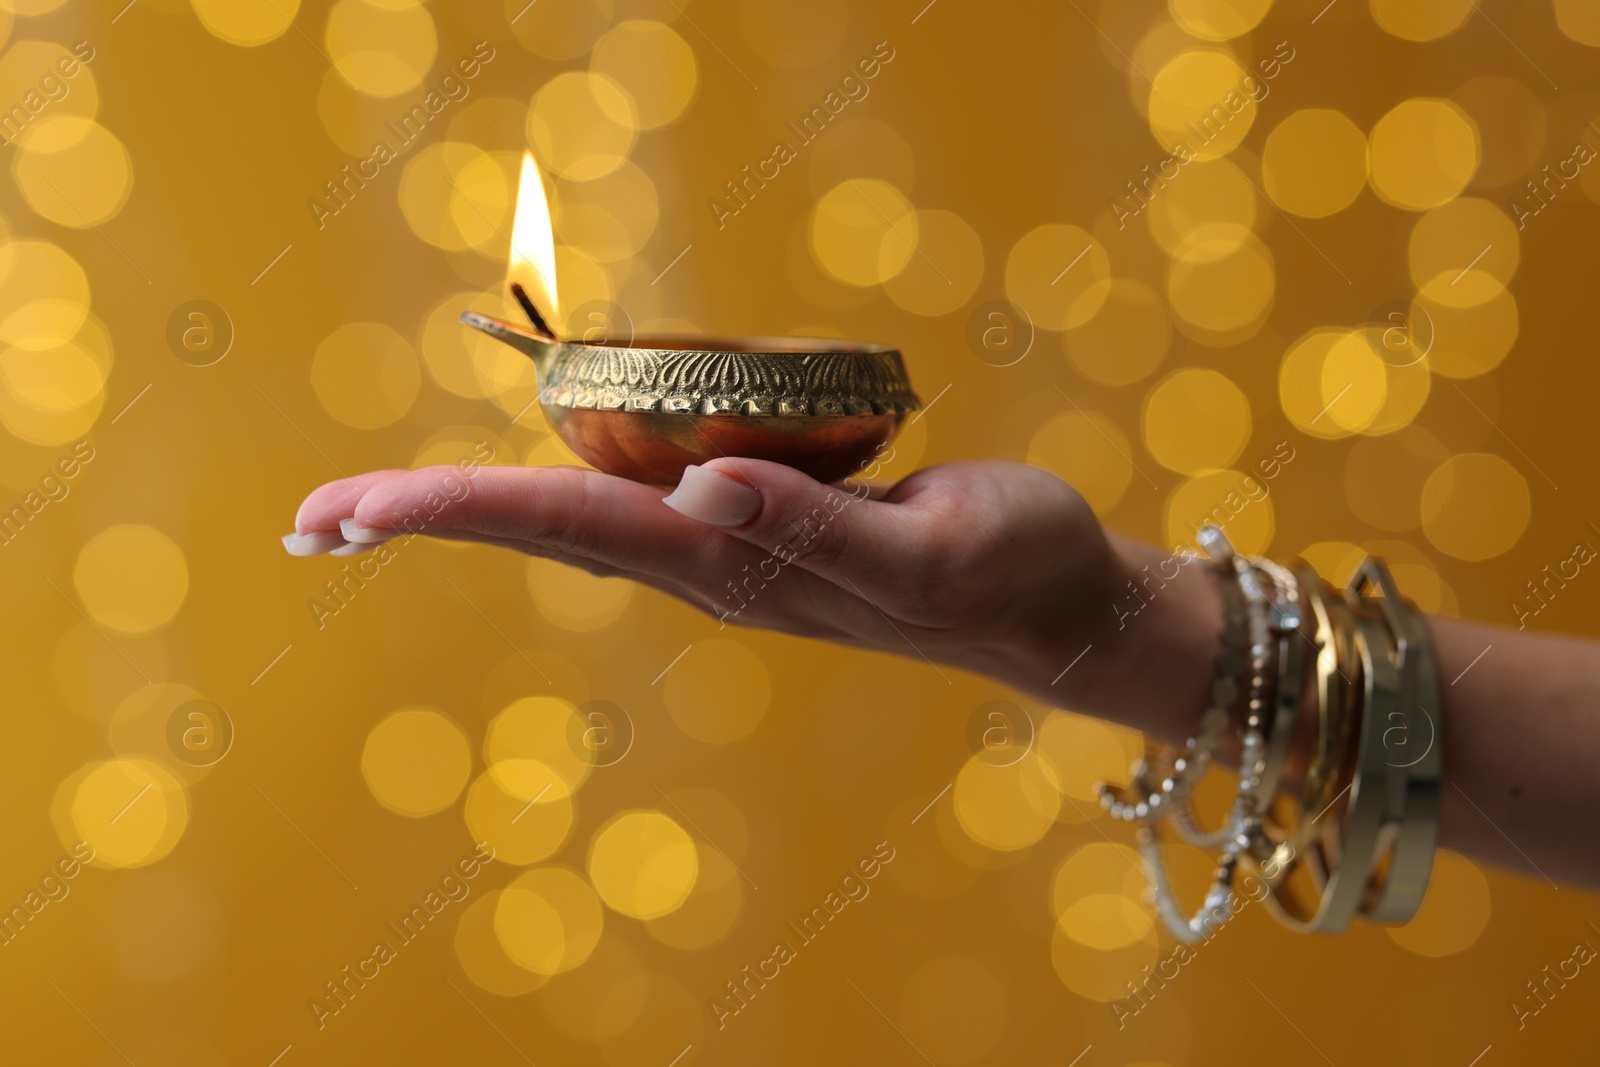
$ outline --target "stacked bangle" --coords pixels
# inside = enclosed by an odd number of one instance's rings
[[[1382,560],[1366,558],[1349,587],[1336,591],[1302,563],[1292,571],[1270,561],[1238,557],[1219,530],[1207,527],[1199,534],[1223,593],[1224,625],[1210,701],[1198,730],[1164,776],[1155,769],[1167,765],[1158,749],[1148,748],[1125,791],[1101,786],[1101,800],[1113,817],[1138,823],[1138,842],[1155,890],[1155,908],[1172,935],[1190,944],[1204,938],[1233,912],[1233,881],[1242,862],[1260,873],[1272,912],[1287,925],[1306,932],[1339,932],[1358,914],[1374,922],[1402,923],[1414,916],[1425,892],[1438,835],[1440,758],[1437,678],[1428,631],[1420,614],[1400,597]],[[1161,851],[1160,826],[1169,816],[1181,839],[1220,851],[1211,888],[1196,915],[1185,915],[1172,894]],[[1231,726],[1239,736],[1240,772],[1235,797],[1218,829],[1204,829],[1193,808],[1193,792]],[[1279,796],[1301,722],[1314,713],[1316,725],[1298,798]]]

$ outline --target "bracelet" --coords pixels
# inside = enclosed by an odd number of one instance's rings
[[[1383,725],[1381,736],[1392,778],[1399,780],[1391,785],[1391,809],[1386,829],[1389,836],[1387,862],[1379,864],[1361,912],[1375,922],[1407,923],[1420,907],[1431,870],[1438,837],[1441,765],[1437,720],[1427,707],[1439,708],[1437,676],[1427,626],[1415,610],[1406,610],[1386,566],[1370,558],[1357,575],[1355,592],[1364,584],[1377,588],[1381,595],[1379,602],[1391,630],[1402,679],[1402,704]],[[1422,755],[1397,763],[1387,742],[1390,732],[1401,730],[1409,750],[1414,711],[1421,711],[1430,726]]]
[[[1224,619],[1210,704],[1202,715],[1200,731],[1186,741],[1183,754],[1173,760],[1171,774],[1164,774],[1157,785],[1150,781],[1158,756],[1148,747],[1133,772],[1129,786],[1124,792],[1102,782],[1097,791],[1102,805],[1113,818],[1125,821],[1148,819],[1156,812],[1165,815],[1173,800],[1186,798],[1207,770],[1231,718],[1231,710],[1238,697],[1244,647],[1248,638],[1248,617],[1239,580],[1243,565],[1219,530],[1207,526],[1199,536],[1216,573],[1223,599]]]
[[[1210,701],[1197,732],[1157,786],[1149,782],[1158,757],[1148,748],[1136,767],[1133,797],[1101,785],[1102,801],[1115,818],[1139,821],[1137,841],[1153,885],[1156,911],[1173,936],[1189,944],[1207,937],[1235,911],[1233,884],[1241,861],[1258,870],[1268,890],[1267,907],[1286,925],[1305,932],[1342,932],[1356,916],[1387,924],[1410,921],[1422,903],[1437,846],[1442,762],[1436,665],[1426,621],[1398,592],[1384,563],[1367,557],[1346,589],[1335,590],[1302,563],[1292,571],[1270,561],[1236,557],[1220,530],[1205,528],[1198,537],[1218,573],[1226,619]],[[1185,916],[1172,894],[1157,830],[1169,814],[1183,840],[1221,850],[1210,889],[1196,915]],[[1191,803],[1194,786],[1211,763],[1236,701],[1239,705],[1240,775],[1234,800],[1220,827],[1203,829]],[[1295,810],[1285,820],[1274,808],[1300,723],[1314,711],[1317,733]],[[1407,748],[1398,760],[1388,739],[1398,730]],[[1414,712],[1421,712],[1428,730],[1414,731]],[[1425,742],[1421,754],[1411,757],[1413,739]]]

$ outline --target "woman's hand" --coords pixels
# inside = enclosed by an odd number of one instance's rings
[[[672,494],[579,467],[449,467],[377,472],[327,484],[308,496],[285,543],[292,553],[355,552],[395,536],[425,535],[485,542],[568,563],[597,575],[627,577],[674,595],[729,625],[757,626],[972,669],[1044,699],[1170,737],[1180,737],[1204,702],[1221,614],[1209,581],[1188,560],[1108,536],[1076,491],[1042,469],[1009,462],[959,463],[915,473],[876,499],[861,486],[826,486],[788,467],[764,461],[724,458],[688,470]]]

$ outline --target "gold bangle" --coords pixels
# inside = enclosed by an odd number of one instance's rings
[[[1402,678],[1402,703],[1382,725],[1381,737],[1392,780],[1385,840],[1360,910],[1372,922],[1407,923],[1420,907],[1430,875],[1438,838],[1442,760],[1438,720],[1428,709],[1438,709],[1438,683],[1430,636],[1422,616],[1401,598],[1383,562],[1369,558],[1353,583],[1352,591],[1359,596],[1364,585],[1376,588],[1381,596],[1378,602],[1393,633],[1395,652]],[[1429,727],[1421,756],[1410,757],[1414,712],[1421,711]],[[1406,750],[1398,761],[1387,739],[1398,729]]]
[[[1315,757],[1307,770],[1297,820],[1291,830],[1279,830],[1281,839],[1268,855],[1253,857],[1270,892],[1266,900],[1270,911],[1288,927],[1304,932],[1314,931],[1329,865],[1317,827],[1343,795],[1353,724],[1360,712],[1356,705],[1359,674],[1352,621],[1343,599],[1308,565],[1302,563],[1297,569],[1311,614],[1315,617],[1315,687],[1319,727]],[[1291,879],[1291,874],[1304,866],[1313,885],[1309,898]],[[1325,827],[1336,831],[1337,817]]]

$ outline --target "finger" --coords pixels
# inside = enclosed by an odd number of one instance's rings
[[[687,467],[678,488],[662,501],[675,511],[765,549],[773,555],[865,597],[883,589],[891,560],[903,558],[908,545],[919,532],[913,517],[893,504],[872,501],[867,486],[837,487],[825,485],[796,470],[777,463],[745,459],[717,458],[702,466]]]
[[[540,555],[559,551],[634,575],[647,575],[700,591],[708,602],[724,599],[718,591],[746,579],[768,555],[748,543],[661,506],[662,491],[591,470],[555,467],[482,467],[467,478],[454,468],[444,466],[406,473],[376,484],[357,503],[343,533],[351,541],[377,541],[406,532],[443,536],[453,533],[471,533],[508,542],[522,542],[523,549]],[[806,583],[793,581],[785,593],[798,593]]]
[[[385,480],[407,473],[401,470],[381,470],[367,473],[325,484],[308,495],[298,510],[295,520],[296,533],[300,535],[315,534],[338,534],[340,521],[350,516],[357,501],[373,486]]]

